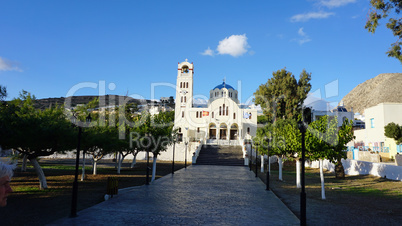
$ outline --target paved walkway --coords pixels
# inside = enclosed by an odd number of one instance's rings
[[[271,192],[265,190],[265,184],[250,171],[248,167],[197,165],[193,165],[184,169],[176,171],[174,175],[168,175],[155,181],[151,185],[134,187],[120,190],[118,195],[111,199],[79,212],[77,218],[65,218],[52,223],[56,225],[299,225],[299,219]]]

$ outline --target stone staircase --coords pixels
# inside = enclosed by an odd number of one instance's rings
[[[203,145],[196,162],[196,165],[214,165],[237,166],[244,166],[243,153],[240,146],[227,146],[207,145]]]

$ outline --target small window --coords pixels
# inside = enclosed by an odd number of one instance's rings
[[[181,128],[180,129],[179,127],[178,132],[181,133]]]
[[[371,124],[371,128],[375,128],[375,123],[374,118],[371,118],[370,121]]]
[[[236,119],[236,115],[237,114],[233,113],[233,119]]]
[[[188,81],[186,84],[186,88],[188,88]]]
[[[180,82],[180,88],[182,88],[182,82]]]
[[[202,115],[202,111],[199,112],[200,118],[202,118],[203,114]]]
[[[228,116],[228,107],[226,107],[226,116]]]
[[[220,105],[219,110],[219,115],[222,115],[222,107]]]
[[[184,111],[182,111],[182,118],[184,118]]]
[[[184,98],[184,102],[186,102],[186,95]]]
[[[183,95],[181,98],[181,103],[183,103]]]
[[[214,118],[214,112],[212,112],[211,117]]]
[[[247,130],[247,134],[250,134],[250,127],[248,127]]]
[[[197,110],[196,114],[196,118],[198,118],[199,117],[198,112]]]
[[[197,128],[197,133],[201,132],[200,131],[200,128],[198,126]]]
[[[250,111],[249,115],[249,119],[252,119],[252,115]]]

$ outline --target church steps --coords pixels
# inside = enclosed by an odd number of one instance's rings
[[[204,145],[201,150],[197,159],[197,165],[214,165],[237,166],[244,166],[243,152],[242,151],[240,146],[224,146],[208,145]]]

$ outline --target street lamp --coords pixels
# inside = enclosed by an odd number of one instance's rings
[[[300,205],[300,225],[305,226],[306,224],[306,203],[305,182],[305,133],[307,129],[307,125],[312,121],[312,117],[311,108],[306,107],[308,108],[303,108],[302,115],[302,120],[298,121],[298,126],[300,131],[302,135],[302,151],[301,166],[302,164],[301,171],[301,184]]]
[[[150,171],[149,162],[149,151],[151,144],[151,134],[149,133],[147,133],[145,134],[148,140],[147,149],[147,161],[146,176],[146,185],[149,185],[149,175]]]
[[[176,138],[174,135],[173,140],[173,152],[172,167],[172,174],[174,174],[174,165],[175,161],[174,163],[175,151],[175,146]]]
[[[272,138],[270,137],[268,141],[267,153],[268,161],[267,171],[266,180],[266,190],[270,190],[270,158],[269,154],[271,142]],[[266,136],[264,139],[265,140],[267,140]]]
[[[79,130],[78,133],[78,140],[76,156],[75,174],[75,178],[73,184],[72,199],[72,203],[70,217],[76,217],[77,215],[77,208],[78,188],[78,171],[79,161],[80,149],[82,130],[82,126],[77,125]],[[86,122],[85,126],[88,126],[91,121],[92,117],[91,119],[90,113],[86,118]],[[75,115],[73,115],[73,123],[75,124],[77,119]]]
[[[255,177],[258,177],[258,171],[257,173],[258,169],[258,160],[257,156],[258,146],[258,142],[255,146],[256,150],[255,148]]]
[[[189,142],[188,139],[189,141],[188,137],[189,139],[188,133],[188,129],[190,128],[186,127],[185,130],[186,128],[186,132],[185,147],[185,168],[186,170],[187,162],[187,147]]]

